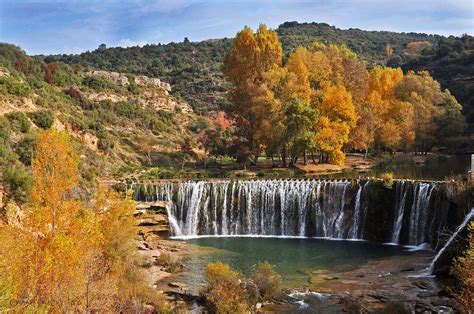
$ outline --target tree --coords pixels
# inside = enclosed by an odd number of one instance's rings
[[[399,69],[376,67],[370,71],[368,79],[368,90],[366,98],[358,108],[359,118],[357,126],[354,130],[352,146],[359,149],[365,150],[366,155],[371,148],[376,145],[380,145],[392,150],[398,148],[403,140],[407,146],[411,137],[410,124],[412,121],[412,112],[403,105],[400,105],[399,101],[395,96],[395,90],[398,85],[403,79],[403,72]],[[403,138],[402,133],[405,129],[407,138]],[[406,129],[402,128],[402,125],[410,128]]]
[[[254,35],[250,28],[246,27],[236,35],[231,49],[224,58],[223,72],[227,80],[233,84],[229,94],[229,99],[232,103],[231,112],[242,134],[248,142],[250,151],[254,152],[255,160],[257,159],[260,151],[272,129],[272,124],[270,118],[274,101],[273,93],[268,87],[267,74],[281,66],[282,56],[281,44],[276,33],[262,24]]]
[[[324,91],[322,103],[319,108],[320,118],[317,127],[316,142],[322,153],[326,155],[328,160],[332,163],[340,165],[344,165],[344,155],[342,152],[343,145],[348,142],[349,131],[355,126],[357,119],[355,108],[352,102],[352,96],[343,86],[329,86]]]
[[[284,123],[285,127],[284,138],[290,158],[290,167],[295,166],[298,158],[302,153],[306,153],[306,150],[311,149],[315,147],[315,126],[318,119],[318,112],[307,105],[305,105],[301,99],[293,99],[287,106],[285,113],[285,119]]]
[[[442,110],[441,114],[435,118],[435,124],[437,125],[438,133],[438,140],[439,144],[443,143],[447,143],[449,138],[461,135],[464,130],[466,126],[463,116],[461,112],[462,108],[454,96],[446,89],[443,93],[443,100],[440,106]]]
[[[35,157],[32,163],[33,186],[23,220],[17,224],[0,226],[0,290],[2,294],[0,301],[0,310],[40,312],[44,311],[57,312],[75,311],[80,312],[138,312],[145,301],[158,302],[149,297],[149,289],[143,285],[140,275],[137,271],[137,261],[133,254],[134,244],[133,214],[135,206],[132,201],[121,197],[115,192],[100,188],[91,208],[75,196],[79,181],[78,158],[66,133],[50,130],[39,134],[35,150]]]
[[[413,105],[415,118],[416,122],[415,129],[416,136],[415,141],[415,150],[427,153],[437,143],[437,137],[438,127],[435,120],[442,115],[443,111],[441,105],[444,99],[439,83],[432,79],[427,71],[423,71],[416,73],[410,70],[404,77],[396,89],[396,95],[398,99],[411,103]]]
[[[149,166],[150,165],[152,165],[151,155],[154,149],[154,144],[155,144],[152,136],[146,136],[139,139],[138,147],[141,152],[145,153],[148,161]]]

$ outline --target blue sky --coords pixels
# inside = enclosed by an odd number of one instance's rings
[[[99,44],[104,43],[108,46],[130,46],[157,43],[180,42],[187,36],[192,42],[212,38],[231,37],[245,25],[255,28],[260,23],[265,23],[273,28],[286,21],[313,22],[324,22],[340,28],[358,28],[366,30],[386,30],[402,32],[419,32],[449,35],[474,34],[474,6],[472,0],[336,0],[332,1],[312,0],[263,0],[259,1],[239,0],[230,1],[224,0],[173,0],[169,1],[157,0],[137,0],[129,1],[107,0],[0,0],[0,42],[12,43],[21,46],[28,54],[77,53],[97,48]]]

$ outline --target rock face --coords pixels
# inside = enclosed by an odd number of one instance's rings
[[[126,74],[116,72],[104,71],[99,70],[95,70],[87,73],[88,74],[106,78],[110,80],[116,84],[121,86],[130,85],[129,79]],[[147,85],[153,85],[159,87],[167,92],[171,92],[171,84],[164,82],[157,78],[152,78],[145,76],[138,76],[134,78],[135,83],[142,86]]]
[[[169,223],[168,218],[164,213],[166,210],[166,206],[164,202],[147,203],[144,202],[137,205],[137,209],[134,215],[137,219],[137,225],[139,229],[139,234],[141,234],[145,239],[151,236],[168,237],[170,233]]]

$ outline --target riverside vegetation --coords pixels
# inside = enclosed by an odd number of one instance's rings
[[[0,226],[0,235],[2,239],[0,246],[0,310],[20,312],[40,312],[95,311],[132,312],[141,311],[147,303],[151,303],[159,309],[166,309],[166,303],[143,284],[143,280],[137,266],[139,262],[134,252],[134,223],[132,215],[135,208],[134,203],[112,191],[100,187],[95,196],[88,201],[81,199],[78,189],[79,185],[78,156],[74,150],[67,134],[53,130],[40,133],[35,148],[35,156],[32,162],[33,185],[28,203],[24,205],[23,217],[18,220],[12,207],[5,213],[6,225]]]

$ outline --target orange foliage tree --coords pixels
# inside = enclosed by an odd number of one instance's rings
[[[91,207],[87,206],[77,195],[79,178],[78,157],[66,133],[50,130],[42,133],[38,136],[32,168],[34,182],[24,219],[20,223],[0,227],[0,289],[2,293],[0,300],[0,310],[65,312],[72,311],[84,312],[97,311],[135,311],[143,304],[147,290],[141,283],[133,254],[133,217],[134,205],[132,201],[122,198],[115,192],[100,189]]]
[[[250,150],[257,158],[262,147],[266,146],[268,137],[272,130],[272,116],[274,101],[273,93],[268,87],[267,74],[281,66],[282,58],[282,51],[281,44],[276,33],[262,24],[255,34],[250,28],[246,27],[236,35],[231,49],[225,56],[223,68],[223,73],[232,84],[229,96],[232,105],[231,112],[243,136],[247,141]]]

